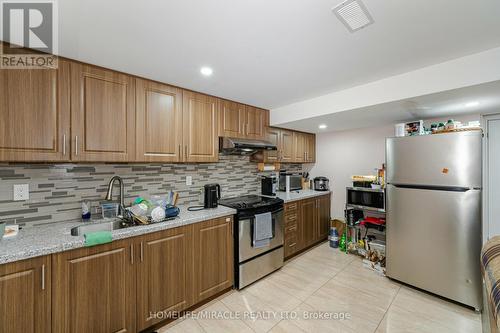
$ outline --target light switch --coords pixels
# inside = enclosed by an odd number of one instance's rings
[[[15,184],[13,188],[13,200],[16,201],[22,201],[29,200],[29,184]]]
[[[192,184],[192,176],[186,176],[186,184],[187,186],[191,186]]]

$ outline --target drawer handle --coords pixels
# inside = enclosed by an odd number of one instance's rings
[[[134,264],[134,249],[133,245],[130,245],[130,256],[131,264]]]
[[[143,242],[141,242],[140,245],[140,261],[143,262],[144,258]]]
[[[45,264],[43,264],[41,268],[42,268],[41,282],[41,286],[42,290],[45,290]]]
[[[292,247],[296,245],[296,243],[293,243],[288,245],[290,246],[288,247]]]

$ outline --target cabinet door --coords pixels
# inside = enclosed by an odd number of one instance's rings
[[[195,275],[195,302],[199,302],[208,298],[224,290],[233,286],[233,272],[234,268],[233,257],[233,230],[232,217],[224,217],[212,220],[205,222],[194,224],[194,241]]]
[[[293,132],[293,140],[294,156],[293,161],[296,162],[301,163],[306,162],[306,135],[305,133],[297,132]]]
[[[136,115],[136,160],[143,162],[179,162],[182,156],[181,152],[182,138],[182,89],[140,79],[136,79],[136,100],[137,104]]]
[[[291,131],[285,130],[281,130],[280,133],[280,161],[283,162],[293,162],[294,158],[294,143],[293,132]]]
[[[326,239],[328,235],[330,226],[330,205],[331,207],[330,195],[327,195],[316,198],[318,207],[318,218],[317,216],[318,223],[317,240],[320,241]]]
[[[230,137],[237,138],[244,137],[245,124],[246,116],[245,106],[241,104],[235,102],[223,100],[220,101],[219,120],[219,136],[224,137]]]
[[[21,332],[26,333],[51,332],[51,284],[50,257],[46,256],[3,265],[0,266],[0,332],[7,333],[17,333]]]
[[[59,60],[59,69],[35,69],[31,70],[7,69],[0,69],[0,161],[62,161],[69,160],[70,154],[69,140],[70,120],[70,87],[69,82],[70,78],[69,63],[63,60]]]
[[[266,129],[268,122],[268,112],[269,111],[249,106],[246,106],[245,128],[244,133],[246,138],[253,139],[264,139],[266,136]]]
[[[306,162],[309,163],[315,163],[316,147],[316,138],[315,134],[307,134],[306,137]]]
[[[130,241],[125,240],[95,247],[79,249],[58,254],[52,256],[53,276],[54,281],[52,314],[53,322],[53,332],[62,333],[92,332],[97,333],[124,332],[135,332],[135,315],[136,293],[134,261],[134,252]]]
[[[166,319],[170,311],[181,311],[194,304],[193,279],[193,249],[192,230],[191,225],[167,230],[144,236],[140,240],[139,249],[139,259],[137,267],[137,327],[139,331]],[[154,315],[161,312],[160,316]]]
[[[134,151],[135,147],[135,98],[134,79],[130,76],[88,65],[72,63],[71,68],[71,93],[72,145],[72,161],[93,161],[124,162],[133,161],[135,157]]]
[[[267,151],[264,152],[264,162],[272,163],[275,162],[279,162],[280,146],[280,139],[281,131],[278,129],[269,127],[268,129],[267,127],[267,136],[266,140],[277,146],[277,150]]]
[[[302,249],[314,243],[317,238],[317,214],[316,199],[308,199],[300,201],[300,214],[298,227],[300,240],[299,239],[300,248]]]
[[[184,156],[183,160],[186,162],[214,162],[218,161],[218,128],[217,121],[218,109],[218,99],[205,95],[187,91],[183,92],[183,134]]]

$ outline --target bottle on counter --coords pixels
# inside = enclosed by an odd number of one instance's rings
[[[87,200],[82,200],[81,204],[82,212],[82,220],[85,221],[89,221],[91,217],[91,202]]]

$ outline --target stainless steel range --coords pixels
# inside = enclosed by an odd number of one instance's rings
[[[247,195],[234,198],[224,199],[220,200],[220,204],[237,210],[234,226],[235,261],[235,287],[239,289],[243,288],[259,279],[283,266],[284,259],[283,246],[283,209],[284,203],[282,199],[265,197],[256,195]],[[260,236],[266,239],[256,239],[261,235],[265,235],[265,232],[259,232],[265,229],[269,232],[268,236]]]

